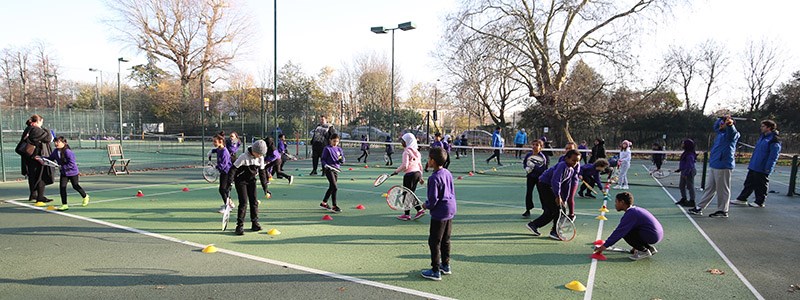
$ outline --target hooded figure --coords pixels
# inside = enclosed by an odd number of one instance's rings
[[[402,140],[404,141],[405,145],[402,156],[402,162],[400,166],[396,169],[395,173],[403,173],[418,172],[422,170],[421,156],[418,150],[418,146],[416,138],[412,133],[407,133],[402,136]]]
[[[595,139],[595,144],[592,148],[591,152],[591,156],[589,160],[589,163],[594,163],[597,159],[602,158],[606,158],[606,151],[604,145],[604,140],[600,138]]]

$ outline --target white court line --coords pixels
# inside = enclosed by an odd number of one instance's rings
[[[140,197],[132,196],[126,196],[128,197],[123,197],[103,200],[95,201],[90,201],[90,204],[104,203],[108,202],[112,202],[122,200],[133,199],[138,198]],[[142,198],[156,196],[173,194],[180,193],[185,193],[181,190],[176,191],[162,192],[160,193],[148,194],[140,198]],[[212,187],[208,187],[196,188],[195,190],[217,189],[219,187],[215,186],[210,186]]]
[[[679,208],[687,218],[712,247],[731,269],[737,276],[753,294],[756,298],[761,300],[765,299],[755,288],[734,265],[730,260],[713,241],[688,213],[686,211],[683,207],[679,207]],[[669,196],[673,203],[677,202],[674,198],[657,178],[653,178],[659,185],[664,192]]]
[[[311,268],[256,256],[231,250],[221,248],[217,248],[219,252],[238,257],[282,267],[290,268],[296,270],[360,284],[398,292],[430,299],[454,299],[447,297],[402,287],[387,284],[355,277]],[[154,233],[143,230],[117,224],[87,217],[75,215],[68,213],[56,211],[47,211],[46,209],[37,207],[27,204],[14,201],[7,202],[20,206],[40,210],[97,224],[136,233],[155,238],[189,246],[196,248],[204,248],[206,245],[201,244],[164,235]]]
[[[163,183],[143,185],[130,186],[126,187],[114,188],[103,189],[93,190],[85,190],[87,194],[91,193],[100,192],[113,191],[131,189],[138,189],[144,187],[162,186],[167,185],[186,183],[189,183],[197,181],[205,181],[203,180],[189,180],[187,181],[176,181],[168,183]],[[23,198],[19,198],[6,200],[1,201],[23,201],[28,199],[28,196]],[[74,190],[71,194],[78,194]],[[99,201],[91,203],[101,203]],[[203,189],[205,188],[200,188]]]
[[[598,260],[593,258],[591,263],[587,281],[586,290],[584,295],[584,299],[587,300],[592,298],[593,289],[593,285],[594,285]],[[601,240],[602,236],[604,224],[604,219],[599,221],[598,229],[596,235],[596,240]],[[603,206],[607,206],[607,201],[605,198],[603,201]],[[601,212],[601,216],[605,216],[606,212]]]

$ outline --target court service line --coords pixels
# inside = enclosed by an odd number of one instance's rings
[[[411,289],[345,275],[293,264],[248,254],[222,248],[217,248],[219,252],[242,258],[296,270],[360,284],[398,292],[420,297],[431,299],[454,299],[448,297]],[[47,211],[46,209],[15,201],[7,201],[10,203],[20,206],[45,211],[43,212],[52,213],[109,227],[140,234],[151,237],[196,248],[204,248],[206,245],[201,244],[139,229],[105,221],[58,211]]]
[[[89,193],[102,192],[122,190],[131,189],[139,189],[143,187],[163,186],[168,185],[185,183],[189,183],[199,181],[205,181],[203,180],[189,180],[187,181],[176,181],[168,183],[163,183],[143,185],[139,185],[131,186],[116,188],[112,188],[93,190],[86,190],[87,194]],[[29,199],[26,197],[22,198],[18,198],[5,200],[2,201],[23,201]],[[94,201],[91,203],[100,203],[101,201]],[[74,191],[69,194],[78,194]]]
[[[104,203],[130,199],[139,198],[135,196],[128,196],[126,197],[122,197],[103,200],[95,201],[91,201],[90,204]],[[149,194],[142,197],[147,197],[166,195],[180,193],[184,193],[184,191],[180,190],[176,190],[178,191],[173,191],[157,193]],[[194,190],[197,190],[218,189],[218,187],[216,186],[208,186],[210,187],[205,187],[197,188]]]
[[[597,259],[593,258],[591,263],[587,281],[586,290],[584,296],[584,300],[592,299],[593,289],[594,284],[595,280],[598,261]],[[605,220],[600,220],[597,231],[595,240],[600,240],[602,236],[604,224]],[[607,203],[607,199],[603,199],[603,207],[606,207]],[[601,212],[601,216],[605,216],[606,212]]]
[[[753,294],[757,299],[761,300],[765,299],[735,266],[732,262],[713,241],[701,227],[697,223],[694,218],[689,215],[683,207],[679,207],[685,216],[694,226],[712,247],[723,260],[731,269],[737,276]],[[677,202],[675,199],[657,178],[652,178],[657,182],[661,188],[670,198],[673,203]],[[646,169],[647,169],[645,165],[641,165]]]

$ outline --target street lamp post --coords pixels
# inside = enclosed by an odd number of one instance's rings
[[[121,85],[121,63],[123,62],[127,62],[129,61],[122,57],[118,57],[118,72],[117,76],[118,86],[118,94],[119,116],[119,122],[120,146],[122,145],[123,141],[123,133],[122,108]]]
[[[46,74],[46,77],[54,77],[55,79],[55,89],[54,87],[55,94],[56,112],[56,116],[57,122],[61,122],[60,113],[60,108],[58,94],[58,78],[57,74]]]
[[[105,133],[105,118],[104,101],[102,97],[102,93],[101,89],[103,85],[103,71],[95,68],[89,68],[89,71],[94,72],[99,72],[99,85],[96,89],[97,91],[97,97],[98,105],[100,106],[101,110],[101,128],[103,132],[104,135]],[[97,85],[97,80],[96,83]]]
[[[391,115],[390,134],[394,136],[394,125],[395,127],[394,117],[395,113],[394,112],[395,92],[394,87],[395,87],[394,72],[394,34],[395,30],[399,29],[405,31],[412,30],[416,28],[412,22],[407,22],[399,24],[396,28],[385,28],[382,26],[371,27],[371,32],[378,34],[384,34],[390,31],[392,32],[391,63]]]

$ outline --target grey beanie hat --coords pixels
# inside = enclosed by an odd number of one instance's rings
[[[263,155],[267,152],[267,147],[266,143],[262,140],[257,140],[251,145],[251,149],[253,153],[257,153]]]

